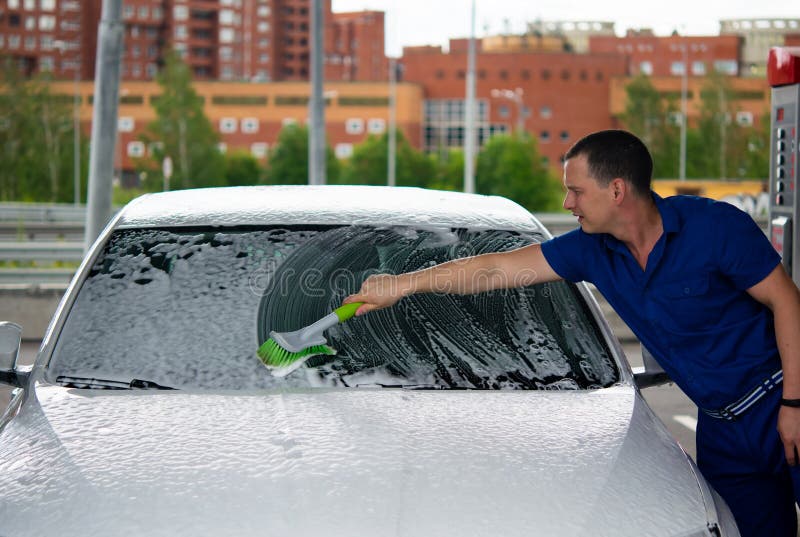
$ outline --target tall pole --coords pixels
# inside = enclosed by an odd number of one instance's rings
[[[122,0],[103,0],[102,15],[98,31],[98,46],[94,90],[94,112],[92,127],[89,180],[85,232],[85,248],[88,249],[101,232],[111,216],[112,182],[117,127],[120,74],[124,25],[121,18]]]
[[[468,51],[468,63],[466,83],[465,124],[464,155],[464,192],[469,193],[475,193],[475,173],[474,169],[476,133],[475,126],[475,57],[476,53],[475,48],[475,0],[473,0],[471,11],[471,30]]]
[[[686,177],[687,125],[688,119],[687,93],[688,87],[688,49],[685,40],[682,47],[683,57],[683,62],[684,66],[681,83],[681,113],[680,136],[679,176],[680,181],[684,181]]]
[[[389,107],[389,124],[388,139],[387,180],[388,186],[396,186],[396,113],[397,87],[396,58],[390,58],[389,63],[389,82],[390,86]]]
[[[312,0],[311,31],[312,35],[311,56],[311,79],[312,91],[309,109],[310,114],[309,143],[309,154],[308,159],[309,171],[308,184],[313,185],[326,184],[325,150],[326,146],[325,137],[325,130],[323,84],[323,9],[322,0]]]
[[[81,100],[80,91],[80,78],[81,80],[80,65],[81,57],[78,56],[79,60],[76,62],[74,80],[73,113],[73,140],[74,190],[74,205],[80,204],[81,186],[81,180],[80,133],[80,104]]]

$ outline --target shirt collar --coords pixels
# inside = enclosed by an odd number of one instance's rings
[[[671,234],[679,232],[681,228],[681,222],[677,211],[665,200],[655,192],[651,190],[651,194],[654,202],[661,216],[663,229],[665,234]],[[605,246],[613,250],[622,252],[627,251],[627,247],[619,240],[609,234],[604,234],[604,240]]]

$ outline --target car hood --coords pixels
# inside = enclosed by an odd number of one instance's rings
[[[683,534],[706,526],[706,511],[696,478],[687,458],[633,388],[623,386],[592,392],[462,392],[365,389],[246,393],[126,392],[70,389],[41,384],[0,436],[0,533],[3,537],[60,535],[249,535],[380,536],[663,535]]]

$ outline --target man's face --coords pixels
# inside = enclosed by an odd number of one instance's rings
[[[600,233],[609,232],[612,215],[612,211],[615,206],[613,188],[610,183],[607,187],[601,185],[589,175],[588,164],[586,157],[582,155],[578,155],[564,162],[564,177],[563,181],[567,191],[563,206],[567,210],[578,217],[578,221],[585,233]]]

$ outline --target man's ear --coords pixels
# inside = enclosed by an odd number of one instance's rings
[[[622,178],[616,178],[611,181],[610,185],[612,197],[615,202],[619,204],[623,201],[627,193],[627,184]]]

